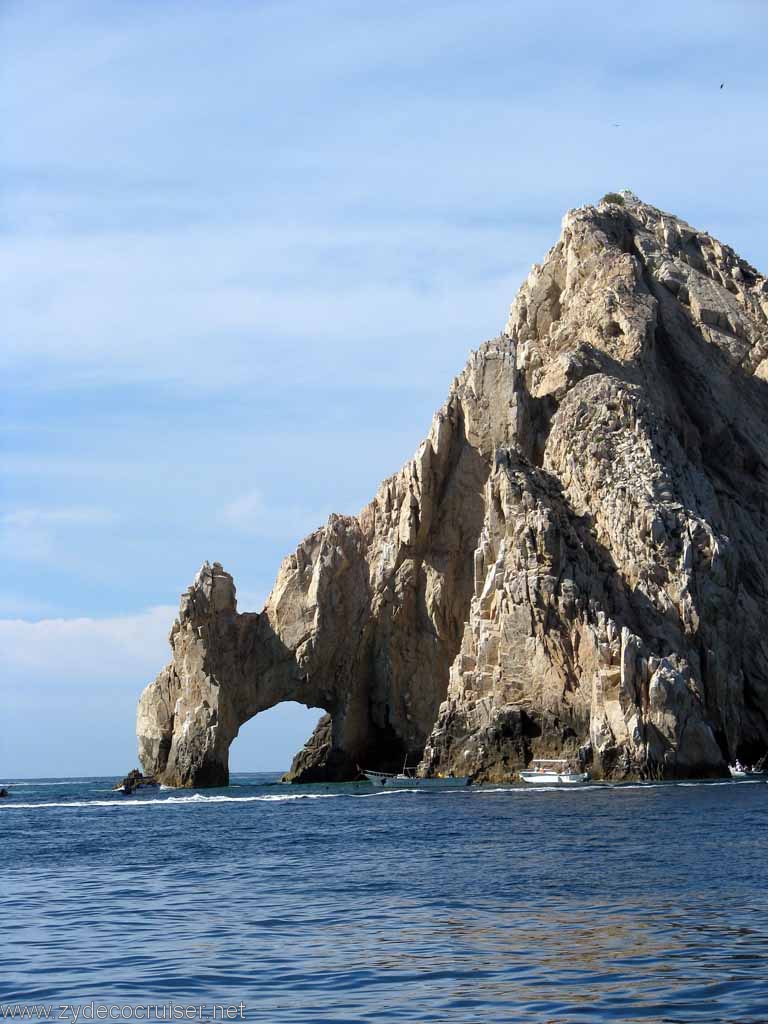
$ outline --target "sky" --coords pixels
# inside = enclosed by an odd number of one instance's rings
[[[135,707],[140,692],[170,658],[167,636],[179,598],[204,560],[218,560],[235,576],[240,610],[260,610],[283,557],[331,512],[356,513],[415,450],[471,349],[501,331],[517,288],[557,238],[564,211],[622,187],[716,235],[764,271],[768,266],[768,62],[764,61],[768,6],[763,0],[681,0],[676,3],[474,0],[368,3],[327,0],[90,0],[4,0],[0,7],[0,269],[2,405],[0,416],[0,650],[0,777],[123,774],[136,764]],[[310,733],[319,711],[284,704],[247,723],[231,749],[233,770],[282,770]]]

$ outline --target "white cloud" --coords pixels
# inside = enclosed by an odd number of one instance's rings
[[[209,389],[246,381],[269,385],[290,380],[292,387],[327,385],[329,377],[357,385],[371,380],[372,365],[398,383],[406,364],[413,375],[428,370],[430,357],[458,336],[463,350],[501,329],[514,290],[527,274],[529,260],[511,259],[505,251],[511,243],[521,253],[543,251],[545,231],[520,227],[516,246],[501,229],[450,229],[432,224],[429,234],[398,224],[383,228],[307,227],[301,232],[289,225],[253,223],[249,228],[203,227],[90,234],[29,235],[15,238],[0,251],[0,298],[6,311],[3,363],[10,369],[32,373],[35,380],[61,379],[62,373],[75,373],[97,380],[172,380]]]
[[[13,676],[25,678],[27,686],[35,679],[35,689],[58,692],[64,683],[76,683],[78,688],[95,683],[107,685],[116,680],[135,679],[137,698],[141,688],[170,660],[168,633],[178,609],[172,606],[156,606],[139,613],[101,618],[52,618],[33,621],[21,618],[0,620],[0,644],[4,657],[4,685],[8,685],[8,700],[13,696]]]
[[[66,507],[21,507],[0,513],[0,553],[18,560],[36,562],[46,561],[56,557],[62,547],[64,534],[72,530],[104,526],[115,520],[115,514],[108,509],[91,506],[70,506]]]
[[[60,508],[25,507],[12,510],[0,514],[0,523],[11,528],[24,529],[32,527],[67,525],[85,525],[92,526],[112,521],[115,517],[112,510],[90,506],[73,506]]]
[[[101,618],[49,618],[33,621],[24,618],[0,619],[0,648],[3,652],[3,671],[0,677],[0,705],[3,709],[3,734],[0,738],[0,774],[7,778],[123,773],[136,763],[135,717],[138,695],[170,659],[168,631],[178,609],[172,606],[156,606],[137,613]]]

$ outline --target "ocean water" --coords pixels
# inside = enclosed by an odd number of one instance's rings
[[[332,1022],[542,1022],[768,1022],[768,785],[762,782],[599,786],[562,790],[490,787],[438,792],[372,792],[364,785],[289,787],[264,776],[235,776],[229,789],[199,793],[158,790],[128,798],[109,792],[114,779],[18,781],[0,804],[0,1006],[80,1008],[81,1020],[102,1012],[126,1019],[183,1013],[280,1024]]]

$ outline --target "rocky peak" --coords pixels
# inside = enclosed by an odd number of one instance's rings
[[[626,192],[566,214],[560,238],[519,290],[503,333],[471,354],[413,459],[386,481],[358,517],[333,516],[286,558],[262,614],[237,613],[233,580],[218,563],[205,564],[183,599],[171,636],[174,658],[141,698],[138,727],[143,768],[176,785],[225,780],[228,747],[242,722],[281,700],[297,699],[328,713],[294,766],[293,778],[348,778],[357,767],[398,768],[404,756],[423,757],[422,771],[470,770],[477,778],[506,778],[534,755],[578,754],[603,776],[718,774],[736,753],[751,761],[768,746],[768,655],[766,617],[768,546],[768,282],[721,242]]]

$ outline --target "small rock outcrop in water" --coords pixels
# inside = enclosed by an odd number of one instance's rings
[[[139,769],[134,769],[128,773],[129,774],[114,786],[112,790],[121,791],[127,796],[139,789],[149,787],[157,787],[160,783],[151,775],[144,776]]]
[[[173,786],[225,784],[229,746],[243,722],[283,700],[295,700],[327,711],[288,775],[295,780],[354,778],[357,764],[387,770],[421,757],[421,770],[502,780],[536,756],[578,756],[597,777],[674,777],[724,774],[729,760],[756,761],[768,746],[768,281],[727,246],[625,192],[621,199],[572,211],[564,219],[561,238],[523,284],[503,333],[471,355],[417,453],[357,517],[333,516],[286,558],[262,613],[237,613],[233,580],[218,563],[205,564],[184,597],[170,636],[173,659],[141,696],[137,727],[143,768]]]
[[[2,787],[0,787],[0,798],[7,798],[10,796],[9,792],[6,788]]]

